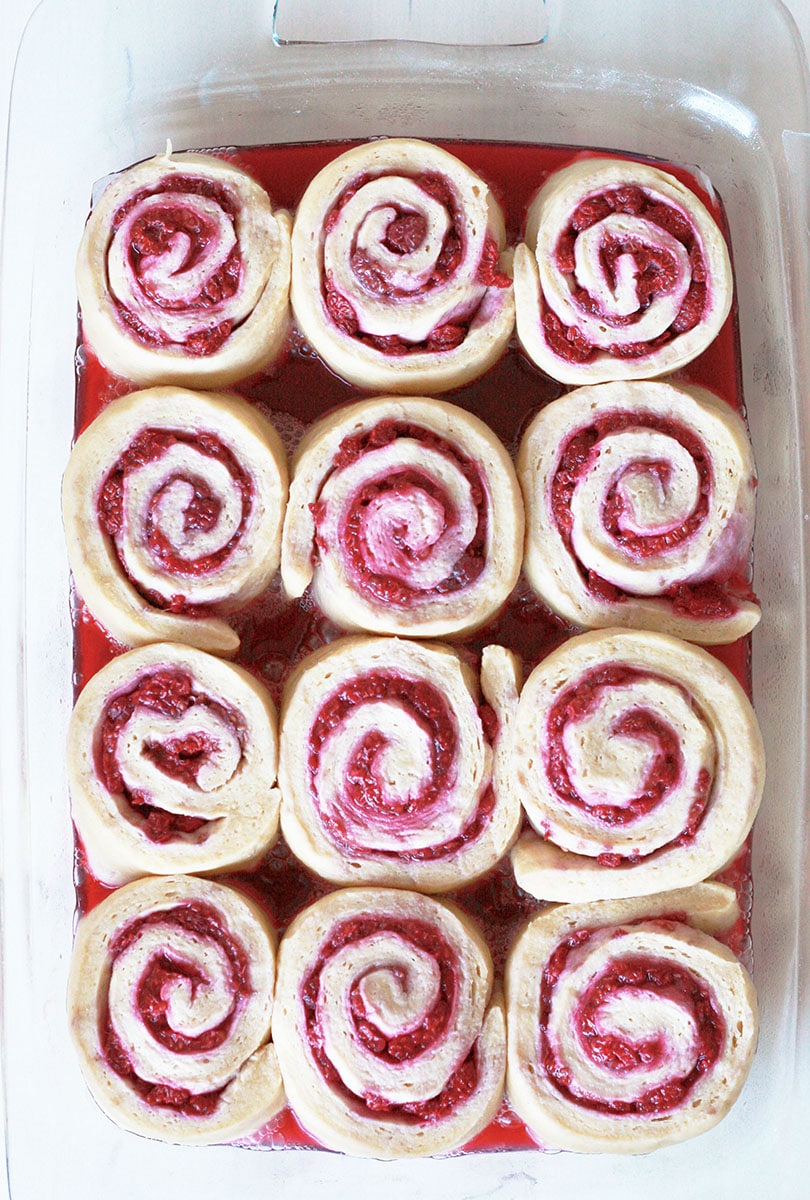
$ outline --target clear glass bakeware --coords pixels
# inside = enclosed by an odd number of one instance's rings
[[[387,41],[274,45],[270,0],[44,0],[29,24],[19,54],[12,97],[3,255],[0,373],[3,443],[2,807],[4,1055],[7,1154],[11,1200],[100,1195],[121,1198],[264,1194],[281,1185],[288,1200],[351,1187],[358,1200],[384,1189],[393,1200],[429,1188],[450,1197],[558,1195],[668,1198],[799,1196],[810,1159],[810,976],[804,884],[810,862],[806,833],[808,462],[808,186],[810,182],[806,67],[795,28],[779,0],[679,0],[548,0],[545,41],[535,45],[475,47]],[[72,675],[68,575],[59,516],[59,484],[72,437],[75,326],[74,258],[94,181],[173,142],[176,148],[365,137],[379,134],[570,143],[624,150],[699,166],[719,191],[727,208],[734,248],[746,400],[759,473],[755,584],[765,612],[754,638],[755,701],[766,738],[769,778],[754,843],[754,955],[763,1029],[753,1073],[736,1108],[716,1130],[682,1146],[631,1159],[517,1152],[385,1165],[317,1152],[171,1148],[121,1133],[97,1111],[81,1080],[67,1032],[64,1000],[73,926],[72,839],[62,756]]]

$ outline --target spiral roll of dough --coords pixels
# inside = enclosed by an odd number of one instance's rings
[[[299,914],[280,941],[273,1035],[290,1106],[305,1128],[327,1148],[365,1157],[392,1159],[443,1153],[461,1146],[487,1124],[500,1104],[505,1066],[505,1032],[502,1000],[493,997],[493,967],[486,944],[472,922],[451,906],[414,892],[373,888],[347,888],[329,894]]]
[[[718,893],[731,891],[713,883],[642,899],[556,906],[538,915],[526,927],[510,953],[505,976],[509,1038],[507,1088],[511,1104],[543,1146],[595,1153],[643,1153],[693,1137],[718,1124],[735,1102],[747,1077],[756,1045],[758,1023],[756,994],[748,973],[725,946],[710,935],[728,903]]]
[[[744,422],[725,402],[704,389],[672,386],[668,383],[621,381],[578,388],[540,410],[524,434],[516,463],[526,509],[527,541],[524,569],[532,587],[561,617],[586,628],[628,625],[661,631],[705,644],[732,642],[750,631],[761,615],[746,583],[753,535],[756,479],[752,452]]]
[[[287,212],[274,212],[268,194],[249,175],[221,160],[206,155],[165,153],[116,175],[93,209],[84,232],[77,261],[77,286],[84,337],[107,369],[143,385],[171,383],[210,388],[225,387],[267,365],[278,353],[289,327],[290,242],[291,222]]]
[[[732,268],[726,242],[712,215],[694,193],[672,175],[644,163],[599,157],[580,159],[549,177],[528,210],[525,243],[517,246],[514,265],[517,331],[525,352],[545,372],[563,383],[576,384],[655,377],[671,372],[695,359],[716,337],[730,311],[733,288]]]
[[[267,588],[278,569],[283,518],[288,486],[286,456],[276,429],[252,406],[240,397],[167,388],[148,389],[114,400],[77,439],[64,474],[62,500],[67,549],[77,590],[94,617],[125,647],[161,640],[187,643],[216,653],[233,654],[239,646],[238,636],[221,616],[236,611]]]
[[[288,682],[283,702],[279,779],[283,796],[282,832],[293,853],[317,874],[336,884],[364,883],[412,887],[424,892],[440,892],[467,884],[490,869],[506,852],[516,836],[522,812],[517,796],[493,790],[492,751],[481,721],[477,680],[472,671],[451,648],[389,638],[354,637],[339,640],[303,660]]]
[[[518,579],[523,551],[524,521],[522,499],[512,463],[503,445],[482,421],[455,405],[429,398],[381,396],[342,407],[315,424],[304,437],[293,460],[290,500],[284,522],[281,571],[286,592],[296,598],[312,583],[316,601],[330,618],[344,628],[431,637],[468,633],[487,622],[505,602]]]
[[[295,320],[314,349],[339,376],[365,389],[408,393],[441,392],[464,385],[484,373],[504,352],[515,322],[510,253],[506,253],[503,215],[485,183],[457,158],[432,144],[408,139],[386,139],[352,148],[328,165],[311,181],[297,209],[292,236],[293,258],[291,296]]]
[[[259,1130],[285,1105],[275,1049],[269,1041],[275,971],[275,937],[260,909],[238,891],[207,880],[176,876],[136,880],[115,892],[78,922],[68,988],[69,1023],[84,1077],[98,1105],[119,1127],[165,1142],[199,1144],[226,1142]]]
[[[250,867],[273,845],[278,835],[280,796],[275,786],[277,770],[276,710],[266,689],[247,671],[187,646],[154,643],[116,657],[86,684],[74,708],[68,732],[67,760],[73,817],[93,874],[107,885],[117,885],[146,874],[198,873]]]
[[[530,894],[548,900],[593,900],[640,896],[697,883],[723,868],[746,839],[759,806],[764,782],[764,749],[753,708],[732,674],[707,651],[662,634],[608,629],[574,637],[547,657],[532,672],[519,694],[516,661],[504,648],[489,648],[491,675],[511,678],[491,700],[508,732],[496,765],[496,786],[516,788],[533,829],[523,834],[511,852],[516,881]]]

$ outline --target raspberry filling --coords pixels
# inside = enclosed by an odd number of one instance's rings
[[[466,256],[464,224],[457,196],[450,182],[439,174],[422,174],[412,178],[419,189],[444,207],[450,220],[430,274],[419,289],[406,289],[396,285],[390,272],[355,243],[351,256],[351,269],[359,290],[366,294],[409,303],[433,292],[458,273]],[[454,349],[464,341],[479,309],[436,326],[423,341],[414,342],[395,334],[373,335],[362,331],[354,304],[340,290],[329,271],[324,274],[323,299],[332,321],[343,333],[388,356],[401,356],[421,352],[438,353]],[[403,210],[392,201],[395,213],[387,225],[382,242],[384,249],[397,256],[411,254],[423,245],[428,235],[428,222],[420,212]],[[500,253],[495,239],[487,234],[472,282],[486,288],[507,289],[513,282],[499,267]],[[327,217],[323,235],[328,238],[345,206],[374,176],[364,175],[343,191]]]
[[[602,523],[614,543],[628,557],[640,560],[678,550],[700,529],[707,516],[713,484],[713,476],[710,455],[700,438],[677,422],[648,413],[640,414],[613,412],[602,415],[590,425],[575,432],[562,447],[550,486],[549,502],[552,520],[588,591],[605,603],[620,603],[633,596],[587,568],[578,560],[573,548],[571,502],[578,485],[598,456],[602,439],[619,431],[641,427],[661,433],[679,443],[688,453],[694,463],[699,480],[699,498],[689,516],[677,527],[668,526],[657,533],[636,534],[625,520],[626,503],[616,483],[606,497],[601,513]],[[671,601],[674,612],[698,619],[728,619],[738,611],[741,600],[755,600],[754,595],[739,571],[732,571],[727,578],[679,584],[662,594]],[[666,484],[668,468],[666,463],[655,462],[644,465]]]
[[[252,480],[231,452],[215,435],[208,433],[193,434],[177,430],[148,428],[137,434],[104,479],[99,490],[96,505],[100,526],[114,543],[121,568],[136,590],[151,604],[174,613],[193,615],[207,606],[191,604],[181,590],[167,595],[140,583],[129,563],[125,547],[128,535],[138,532],[141,548],[161,576],[176,576],[189,582],[219,572],[237,547],[252,511],[254,491]],[[146,469],[187,446],[199,460],[199,474],[169,457],[167,471],[150,483],[147,496],[139,500],[135,515],[142,525],[137,532],[128,528],[133,514],[128,514],[128,485]],[[204,473],[208,463],[220,464],[227,474],[229,498],[217,493]],[[217,526],[222,522],[228,498],[239,511],[238,520],[232,520],[230,533],[219,538]],[[182,543],[213,538],[217,544],[195,557],[193,552],[181,553]]]
[[[112,296],[120,319],[140,343],[152,347],[181,346],[185,352],[201,358],[216,352],[230,336],[235,323],[227,314],[229,303],[239,292],[243,281],[243,263],[234,228],[241,204],[229,187],[204,178],[172,174],[132,196],[117,210],[112,219],[112,234],[117,253],[123,259],[127,294]],[[176,317],[184,318],[185,329],[178,334]],[[171,322],[162,323],[160,314],[171,315]]]
[[[491,819],[495,801],[492,786],[485,787],[472,816],[453,839],[418,847],[407,845],[414,834],[424,834],[452,803],[451,795],[456,779],[458,726],[443,694],[429,682],[379,670],[355,679],[341,687],[319,710],[310,730],[308,764],[310,792],[317,807],[325,834],[344,854],[407,861],[429,861],[450,857],[479,838]],[[390,704],[407,717],[423,749],[426,744],[428,760],[416,791],[413,785],[395,791],[388,777],[386,759],[393,737],[382,728],[364,729],[351,747],[338,803],[326,809],[321,801],[319,775],[325,751],[348,717],[364,707],[379,702]],[[401,851],[369,846],[376,830],[385,838],[401,834],[403,845]]]
[[[320,1024],[320,977],[326,963],[334,953],[349,944],[358,945],[365,939],[383,932],[431,955],[437,964],[439,973],[439,993],[433,1005],[417,1026],[402,1034],[386,1034],[370,1020],[358,979],[352,984],[346,1020],[351,1022],[354,1040],[371,1056],[386,1064],[408,1063],[431,1053],[431,1048],[446,1036],[454,1019],[458,991],[456,956],[447,941],[430,925],[411,918],[399,919],[382,915],[352,918],[340,924],[321,947],[318,960],[303,982],[301,997],[307,1037],[313,1059],[329,1086],[340,1091],[348,1098],[357,1099],[343,1083],[339,1073],[327,1054]],[[371,1114],[381,1112],[411,1123],[435,1122],[448,1116],[474,1093],[479,1078],[474,1046],[452,1073],[442,1091],[430,1099],[403,1104],[391,1102],[379,1094],[368,1093],[361,1098]]]
[[[691,223],[681,211],[638,186],[628,185],[587,197],[576,208],[567,227],[559,237],[554,253],[555,266],[562,276],[570,278],[570,297],[585,315],[597,316],[606,325],[617,328],[628,328],[640,319],[657,297],[666,296],[677,284],[680,274],[679,265],[666,246],[651,246],[646,239],[628,234],[619,237],[606,233],[600,240],[598,254],[600,268],[611,290],[617,290],[628,260],[632,259],[637,310],[625,316],[606,312],[595,297],[576,281],[576,241],[581,234],[616,214],[625,214],[656,226],[682,246],[688,257],[691,281],[671,326],[651,341],[621,341],[600,349],[621,359],[643,357],[663,344],[695,327],[702,320],[708,301],[708,281],[702,249]],[[542,320],[547,342],[556,355],[569,362],[585,363],[601,351],[575,326],[566,326],[555,312],[545,311]]]
[[[219,1023],[196,1036],[189,1036],[171,1028],[168,1019],[168,995],[173,984],[180,979],[186,981],[193,1000],[197,990],[208,982],[204,969],[196,963],[186,961],[170,949],[151,958],[140,979],[133,1005],[139,1015],[148,1036],[171,1053],[206,1055],[223,1045],[229,1036],[245,998],[252,994],[249,961],[244,949],[222,923],[216,911],[204,902],[192,901],[166,910],[156,911],[132,921],[115,936],[109,947],[112,964],[134,944],[142,931],[151,926],[174,928],[193,935],[203,944],[215,942],[228,962],[228,984],[232,1000],[229,1010]],[[188,1116],[208,1116],[218,1107],[223,1089],[196,1094],[184,1088],[165,1083],[154,1083],[141,1078],[115,1030],[113,1018],[108,1008],[100,1019],[100,1042],[105,1059],[113,1071],[127,1082],[149,1106],[174,1109]]]
[[[489,513],[487,484],[476,463],[450,442],[418,426],[386,420],[364,434],[344,439],[334,461],[333,472],[338,472],[365,456],[392,444],[400,438],[419,442],[426,450],[443,456],[469,485],[470,504],[475,508],[475,527],[471,537],[464,539],[445,577],[431,587],[417,587],[410,581],[436,550],[451,538],[465,516],[440,482],[412,467],[373,473],[373,458],[369,457],[369,475],[339,515],[336,541],[356,589],[373,601],[408,610],[430,598],[455,593],[474,585],[484,570]],[[322,500],[313,506],[318,547],[327,553],[332,547],[325,530],[327,506]],[[388,560],[383,569],[379,547],[382,540]],[[424,514],[427,509],[431,515],[431,524],[426,531]]]
[[[661,1001],[679,1006],[689,1016],[694,1033],[691,1069],[660,1084],[642,1091],[634,1099],[610,1099],[586,1093],[575,1086],[572,1069],[563,1061],[549,1031],[557,985],[565,971],[570,955],[590,942],[595,931],[577,930],[560,942],[548,960],[540,985],[538,1059],[547,1078],[566,1099],[581,1107],[613,1115],[650,1116],[667,1113],[687,1103],[690,1093],[700,1079],[713,1069],[722,1054],[726,1036],[725,1021],[706,982],[681,965],[647,955],[633,954],[616,959],[591,980],[580,996],[572,1014],[577,1043],[596,1070],[623,1078],[666,1065],[668,1045],[664,1034],[635,1038],[620,1035],[602,1016],[616,997],[625,994],[630,1002],[647,1005]]]
[[[159,668],[140,679],[131,689],[112,698],[106,705],[95,741],[95,762],[97,774],[110,794],[124,797],[132,809],[131,818],[136,821],[150,841],[157,843],[169,842],[185,834],[195,834],[209,823],[206,819],[168,811],[160,807],[157,797],[127,786],[122,774],[120,758],[120,739],[125,737],[132,718],[139,710],[159,718],[179,719],[195,712],[213,716],[218,724],[227,727],[242,745],[244,738],[244,728],[240,716],[212,698],[196,690],[191,676],[186,672],[169,667]],[[218,744],[209,732],[192,730],[175,737],[141,743],[141,754],[158,768],[161,773],[191,788],[196,787],[199,772],[218,748]]]
[[[545,736],[544,757],[546,778],[561,801],[587,813],[607,829],[629,826],[666,801],[669,794],[683,781],[684,763],[677,730],[653,711],[640,707],[629,709],[615,722],[611,732],[614,736],[638,739],[655,749],[640,791],[619,805],[589,803],[580,796],[570,777],[568,752],[564,740],[567,728],[581,721],[595,710],[604,696],[644,681],[658,679],[688,698],[686,691],[670,679],[664,680],[650,672],[618,664],[597,667],[560,693],[549,712]],[[683,845],[693,840],[704,817],[711,796],[712,779],[708,769],[700,768],[687,822],[680,835],[670,845]],[[638,861],[641,856],[607,853],[597,856],[603,866],[619,866],[629,861]]]

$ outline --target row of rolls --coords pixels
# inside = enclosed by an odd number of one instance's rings
[[[382,1160],[445,1153],[466,1144],[497,1115],[504,1096],[543,1146],[595,1152],[645,1152],[703,1132],[721,1120],[740,1092],[754,1052],[757,1024],[756,997],[747,971],[717,938],[736,920],[734,891],[714,882],[640,900],[558,905],[538,913],[519,932],[509,952],[501,990],[486,942],[471,918],[449,902],[404,889],[349,887],[332,892],[302,909],[278,941],[263,909],[239,889],[211,880],[181,875],[138,880],[121,888],[87,915],[78,928],[69,988],[70,1021],[91,1090],[102,1107],[126,1130],[168,1141],[195,1144],[247,1139],[272,1121],[287,1102],[305,1128],[329,1149]]]
[[[279,717],[267,688],[248,670],[189,647],[158,642],[117,656],[85,685],[71,715],[67,762],[75,821],[93,874],[111,887],[145,874],[196,873],[252,868],[273,847],[280,831],[297,860],[333,885],[367,883],[444,893],[476,881],[510,853],[518,884],[537,899],[558,901],[626,898],[694,884],[723,869],[745,842],[760,802],[764,779],[763,740],[750,702],[729,670],[703,649],[661,634],[610,629],[573,637],[542,660],[524,682],[518,657],[500,644],[484,647],[478,672],[473,658],[443,643],[358,635],[337,639],[302,659],[286,680]]]
[[[114,891],[78,921],[69,988],[70,1025],[86,1079],[99,1105],[123,1128],[163,1140],[196,1144],[259,1138],[287,1103],[308,1134],[329,1149],[383,1159],[445,1153],[466,1145],[509,1105],[543,1147],[643,1152],[710,1129],[737,1100],[757,1037],[756,995],[746,969],[720,940],[741,922],[734,890],[709,879],[734,858],[747,839],[764,787],[763,745],[751,704],[729,670],[699,646],[736,642],[760,619],[749,581],[756,478],[745,424],[719,396],[659,378],[690,362],[711,343],[730,311],[733,277],[724,238],[700,199],[676,178],[650,165],[584,154],[548,179],[527,211],[524,240],[512,251],[497,200],[481,178],[442,148],[406,139],[382,139],[344,152],[310,182],[292,219],[247,175],[223,159],[169,152],[118,175],[94,206],[80,250],[77,275],[84,341],[106,367],[142,389],[111,401],[77,439],[63,478],[63,515],[71,567],[81,601],[123,650],[84,685],[71,717],[67,757],[73,816],[89,871]],[[338,407],[308,428],[290,460],[273,422],[257,405],[222,390],[274,362],[293,319],[324,365],[375,396]],[[278,709],[257,671],[239,665],[238,613],[279,584],[287,600],[311,600],[336,627],[334,640],[288,666]],[[511,454],[481,418],[435,395],[471,383],[499,358],[516,329],[522,349],[545,374],[577,388],[540,410]],[[519,656],[498,643],[474,653],[464,640],[497,618],[522,574],[545,605],[580,630],[524,677]],[[508,860],[535,914],[510,940],[502,980],[481,929],[449,897]],[[251,886],[234,887],[282,838],[298,863],[329,889],[278,931]]]
[[[753,456],[744,422],[724,401],[705,389],[657,381],[620,381],[577,388],[539,410],[523,434],[514,463],[503,443],[479,417],[457,405],[437,398],[380,396],[341,405],[309,427],[289,463],[280,435],[255,405],[235,395],[157,386],[114,399],[76,440],[63,480],[63,515],[71,566],[79,592],[93,615],[124,646],[159,640],[182,641],[219,654],[234,655],[240,642],[228,618],[270,587],[279,570],[285,595],[296,600],[308,590],[327,617],[344,629],[423,637],[463,637],[495,618],[517,586],[521,568],[534,592],[558,615],[580,628],[643,627],[706,644],[731,643],[754,628],[760,609],[749,585],[756,484]]]
[[[119,174],[95,204],[79,252],[78,289],[86,338],[109,370],[141,384],[174,383],[217,388],[230,385],[272,362],[286,336],[289,313],[318,354],[339,376],[364,389],[433,394],[462,386],[484,373],[503,352],[515,328],[525,352],[545,373],[565,383],[648,378],[672,372],[697,357],[715,338],[732,307],[733,275],[725,240],[713,217],[695,192],[673,175],[649,164],[583,154],[544,181],[526,214],[524,241],[507,248],[503,211],[488,185],[457,157],[432,143],[400,138],[371,141],[340,154],[310,181],[292,217],[274,208],[264,188],[230,161],[199,154],[162,154]]]

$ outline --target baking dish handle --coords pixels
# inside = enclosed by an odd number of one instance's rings
[[[547,0],[465,0],[462,22],[457,5],[434,0],[341,0],[325,5],[322,0],[274,0],[273,23],[273,40],[279,46],[306,43],[337,43],[388,40],[426,42],[451,45],[511,46],[536,44],[545,40],[548,30]]]

